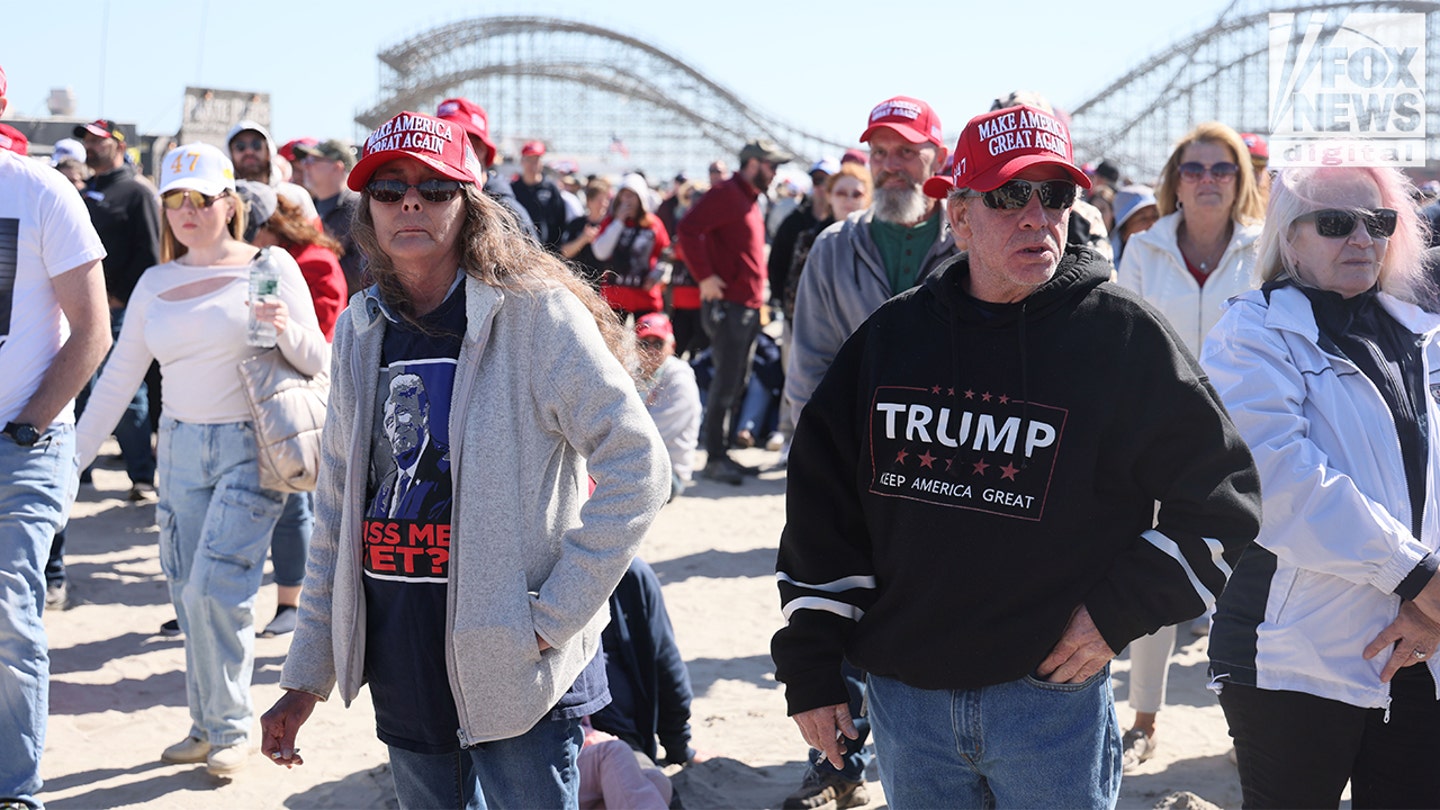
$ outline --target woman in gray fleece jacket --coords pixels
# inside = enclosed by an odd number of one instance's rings
[[[376,708],[378,734],[389,746],[400,806],[469,806],[479,790],[488,806],[577,806],[579,717],[608,703],[598,639],[609,618],[605,603],[669,492],[665,448],[615,351],[625,338],[603,302],[556,259],[522,236],[507,213],[477,188],[478,165],[463,131],[442,120],[404,112],[373,133],[348,183],[363,195],[354,232],[378,284],[354,297],[337,325],[316,523],[297,629],[280,683],[287,692],[263,719],[262,751],[278,765],[301,765],[295,732],[336,685],[347,707],[367,682]]]

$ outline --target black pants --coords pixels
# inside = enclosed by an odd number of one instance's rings
[[[709,338],[700,327],[700,309],[675,309],[670,314],[676,341],[676,356],[691,360],[709,345]]]
[[[1346,783],[1351,783],[1353,808],[1440,808],[1440,703],[1436,699],[1435,684],[1424,664],[1403,668],[1392,682],[1390,721],[1385,723],[1383,709],[1365,709],[1303,693],[1260,689],[1238,684],[1225,683],[1219,697],[1235,746],[1245,808],[1337,808]]]
[[[702,303],[701,324],[711,342],[713,374],[707,397],[701,436],[710,461],[716,459],[725,453],[727,446],[726,420],[744,393],[755,342],[760,328],[759,310],[736,303],[721,300]]]

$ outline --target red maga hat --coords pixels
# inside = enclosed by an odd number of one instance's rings
[[[971,119],[958,139],[953,156],[953,175],[931,177],[924,185],[925,194],[935,198],[944,198],[952,188],[966,188],[980,192],[994,190],[1031,166],[1051,165],[1063,168],[1077,184],[1088,189],[1092,182],[1075,163],[1068,127],[1059,118],[1036,107],[1020,105],[987,113]]]
[[[543,141],[535,140],[524,143],[521,152],[522,156],[542,156],[546,154],[546,147]]]
[[[23,156],[28,155],[28,138],[19,130],[8,124],[0,123],[0,149],[7,150]]]
[[[487,152],[480,156],[482,164],[487,167],[493,164],[497,153],[496,147],[489,134],[488,116],[483,107],[463,97],[442,100],[437,108],[436,117],[459,124],[468,134],[477,138],[486,146]]]
[[[866,143],[878,129],[888,129],[913,144],[929,142],[943,149],[942,130],[940,120],[930,105],[923,101],[906,96],[897,96],[880,103],[871,111],[867,128],[858,139]]]
[[[636,321],[635,331],[637,338],[657,337],[668,340],[674,338],[673,326],[668,316],[663,313],[656,312],[643,316]]]
[[[395,159],[411,157],[448,178],[463,182],[478,183],[484,172],[464,131],[454,123],[427,115],[408,111],[400,113],[372,132],[365,142],[363,156],[350,173],[347,182],[349,189],[361,191],[377,169]]]

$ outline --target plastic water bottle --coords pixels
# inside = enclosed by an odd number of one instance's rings
[[[277,301],[281,274],[281,267],[275,260],[272,252],[274,248],[266,247],[259,252],[250,267],[249,280],[249,300],[250,304],[247,334],[247,345],[259,347],[275,347],[278,336],[274,323],[257,320],[254,308],[256,304]]]

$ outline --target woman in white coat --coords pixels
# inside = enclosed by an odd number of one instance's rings
[[[1288,169],[1273,184],[1258,260],[1264,286],[1235,300],[1207,338],[1201,361],[1254,456],[1264,495],[1262,531],[1241,557],[1218,603],[1210,641],[1210,675],[1234,739],[1245,807],[1336,807],[1348,781],[1354,808],[1440,807],[1440,710],[1433,657],[1440,642],[1440,578],[1435,578],[1440,527],[1435,501],[1440,462],[1440,343],[1440,318],[1413,305],[1425,293],[1420,258],[1424,236],[1403,175],[1393,168]]]
[[[1118,282],[1141,295],[1165,315],[1192,353],[1198,353],[1205,335],[1220,317],[1225,300],[1251,288],[1263,204],[1256,188],[1248,151],[1238,133],[1222,123],[1212,122],[1199,125],[1180,140],[1164,167],[1156,199],[1161,218],[1146,231],[1128,241],[1119,269]],[[1137,716],[1123,739],[1124,765],[1127,773],[1152,756],[1156,747],[1156,716],[1165,699],[1169,662],[1177,631],[1173,625],[1130,643],[1129,702]]]

